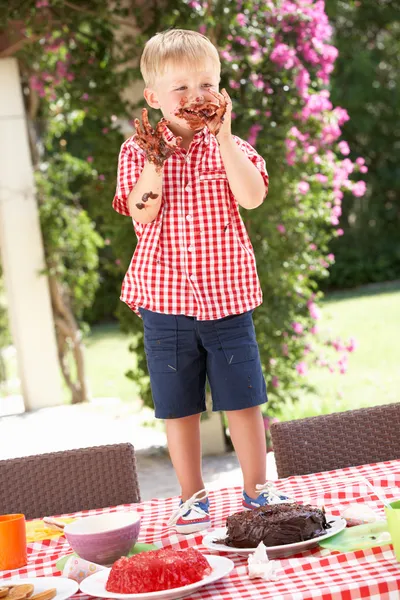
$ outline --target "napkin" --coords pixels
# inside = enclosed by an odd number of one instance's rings
[[[132,556],[139,553],[159,549],[159,546],[152,544],[139,543],[135,543],[133,547],[129,550],[126,556]],[[62,557],[57,561],[56,566],[58,570],[63,572],[70,558],[79,558],[80,561],[84,560],[80,558],[77,553],[71,553]],[[89,563],[97,566],[103,568],[105,568],[95,563]],[[91,572],[87,574],[92,574]]]
[[[104,569],[105,567],[85,560],[75,555],[70,555],[67,559],[64,567],[62,571],[62,576],[74,580],[80,584],[82,580],[91,575],[95,573]]]
[[[248,562],[248,573],[250,578],[262,578],[273,581],[277,579],[277,573],[279,566],[277,561],[270,561],[267,554],[267,549],[263,542],[260,542],[254,553],[249,555]]]
[[[61,531],[59,531],[51,527],[45,523],[40,519],[29,521],[26,522],[26,533],[27,543],[29,543],[43,540],[57,538],[65,534]],[[71,522],[75,520],[74,518],[60,518],[59,520],[66,524]]]

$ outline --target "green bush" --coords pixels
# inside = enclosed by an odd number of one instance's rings
[[[96,312],[104,315],[115,310],[106,304],[117,278],[121,282],[136,245],[131,221],[112,212],[111,203],[115,187],[118,150],[122,141],[118,120],[132,119],[132,104],[122,101],[122,92],[128,83],[139,76],[131,61],[141,50],[146,40],[157,31],[171,27],[190,28],[204,32],[218,46],[223,63],[222,82],[232,97],[234,113],[233,132],[252,143],[266,160],[271,182],[269,197],[257,211],[242,211],[255,250],[265,303],[254,313],[263,367],[269,389],[269,412],[289,399],[295,400],[307,383],[305,376],[309,365],[318,361],[315,346],[321,294],[316,281],[327,277],[332,258],[328,244],[343,232],[338,228],[343,192],[349,191],[361,197],[364,183],[354,181],[360,166],[346,158],[346,149],[339,142],[342,126],[348,118],[346,111],[331,104],[328,79],[338,52],[330,43],[331,33],[323,3],[304,0],[300,6],[286,0],[255,0],[169,1],[167,11],[139,8],[136,3],[100,5],[94,0],[85,0],[76,11],[70,3],[67,10],[62,0],[40,0],[7,10],[7,19],[26,23],[25,32],[28,42],[19,52],[26,96],[41,98],[36,123],[44,149],[39,160],[40,170],[47,161],[55,175],[61,156],[65,166],[73,164],[77,170],[69,185],[71,193],[58,196],[57,178],[49,177],[43,207],[54,198],[56,214],[62,207],[84,211],[86,216],[82,221],[76,217],[75,225],[82,232],[91,229],[90,219],[104,240],[103,248],[99,240],[86,246],[88,263],[95,265],[99,256],[100,278],[83,269],[91,294],[97,285]],[[116,299],[117,314],[123,328],[132,333],[132,350],[137,353],[137,369],[130,374],[140,384],[143,400],[150,405],[151,401],[143,343],[142,322]],[[82,287],[78,285],[82,263],[69,261],[64,255],[61,271],[73,297],[78,293],[77,306],[82,309]],[[56,239],[58,224],[48,217],[43,223],[45,239]],[[65,236],[71,235],[71,244],[82,236],[66,227]],[[133,17],[141,30],[141,35],[132,27]],[[343,356],[338,362],[337,369],[344,370]],[[337,351],[345,353],[347,348],[337,345]],[[119,28],[122,23],[126,26],[124,36]],[[103,297],[102,283],[108,280]]]

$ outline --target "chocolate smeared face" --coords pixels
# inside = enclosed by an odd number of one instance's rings
[[[261,541],[268,547],[295,543],[321,536],[330,526],[326,520],[324,510],[308,505],[292,503],[286,504],[267,505],[254,510],[235,513],[227,518],[227,537],[220,541],[228,546],[239,548],[256,548]]]
[[[192,130],[198,130],[207,126],[212,133],[217,135],[220,129],[227,106],[223,96],[219,103],[207,100],[203,96],[196,98],[194,102],[189,102],[188,97],[183,97],[180,101],[179,105],[174,114],[176,116],[185,120]],[[217,97],[219,95],[209,90],[209,93]]]
[[[219,105],[211,101],[205,101],[203,97],[196,98],[194,102],[189,103],[187,98],[185,97],[181,99],[179,107],[175,112],[176,116],[185,120],[193,130],[202,128],[215,117]]]

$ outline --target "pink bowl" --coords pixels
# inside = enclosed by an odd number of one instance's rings
[[[127,554],[130,549],[137,541],[140,528],[140,515],[135,512],[120,512],[83,517],[66,525],[64,529],[65,536],[74,551],[83,559],[102,565],[110,565],[122,556]]]

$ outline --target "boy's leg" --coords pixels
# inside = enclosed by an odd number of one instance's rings
[[[165,419],[169,453],[182,491],[182,500],[185,501],[196,493],[204,488],[204,483],[202,478],[201,459],[200,422],[200,413],[186,417],[166,420]]]
[[[144,324],[144,340],[156,417],[165,420],[169,452],[182,490],[182,499],[185,501],[204,487],[201,470],[200,415],[205,410],[206,354],[199,342],[194,319],[180,315],[166,315],[140,309]]]
[[[267,451],[264,425],[259,405],[241,410],[226,411],[231,438],[242,470],[244,483],[244,490],[251,497],[259,496],[256,490],[256,485],[264,484],[266,477],[266,455]]]
[[[245,492],[252,497],[257,496],[256,485],[264,485],[266,478],[266,447],[265,430],[260,408],[267,400],[266,386],[264,381],[251,311],[202,324],[202,342],[207,351],[207,374],[210,381],[214,410],[226,411],[231,436],[243,473]]]

